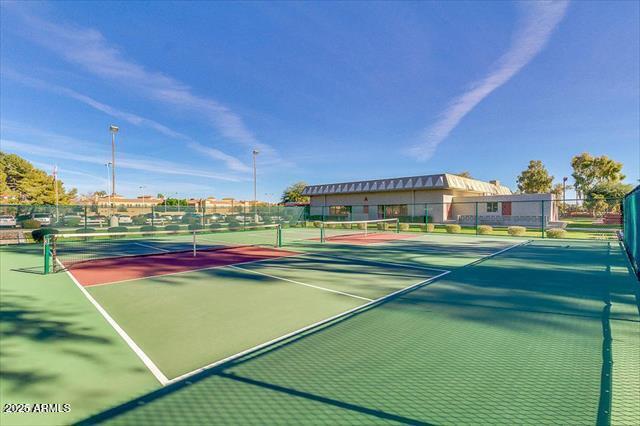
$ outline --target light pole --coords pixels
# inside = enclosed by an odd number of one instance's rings
[[[256,158],[259,153],[259,151],[255,149],[252,151],[253,157],[253,191],[254,195],[253,199],[254,209],[254,222],[256,223],[258,222],[257,207],[257,183],[256,162]]]
[[[142,204],[143,211],[144,211],[145,205],[145,198],[144,189],[147,187],[143,185],[142,184],[139,188],[141,192]]]
[[[112,137],[111,141],[112,149],[112,163],[111,161],[112,169],[111,177],[112,179],[112,195],[114,198],[116,194],[115,177],[115,136],[117,132],[118,134],[119,129],[120,128],[114,125],[110,125],[109,129],[111,133]]]
[[[109,186],[109,184],[111,180],[110,170],[110,166],[113,164],[111,163],[110,162],[105,164],[107,172],[107,186],[108,202],[109,209],[108,211],[110,215],[111,211],[110,213],[111,204],[111,194]]]

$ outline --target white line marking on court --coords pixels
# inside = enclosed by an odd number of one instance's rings
[[[399,267],[404,268],[425,270],[429,271],[444,272],[449,270],[427,267],[424,266],[400,264],[392,262],[387,262],[356,258],[342,256],[332,256],[322,252],[315,252],[313,253],[309,253],[306,255],[312,256],[329,257],[327,258],[350,260],[356,262],[375,264],[383,266]]]
[[[436,280],[445,275],[449,274],[452,271],[447,271],[435,276],[376,299],[328,318],[309,325],[271,340],[207,365],[169,380],[166,384],[171,384],[182,380],[220,365],[242,357],[243,356],[278,343],[292,337],[349,315],[365,309],[373,305],[378,304],[394,296],[426,285]]]
[[[484,257],[478,259],[472,262],[461,267],[462,268],[472,266],[483,261],[491,258],[514,248],[531,243],[534,240],[527,240],[520,243],[513,245]]]
[[[320,290],[338,294],[367,301],[373,301],[373,299],[368,298],[344,292],[310,284],[305,283],[281,277],[276,276],[262,272],[257,271],[249,269],[238,267],[234,265],[227,265],[227,267],[264,276],[279,280],[285,281],[296,284],[317,289]]]
[[[169,380],[155,364],[150,358],[117,323],[97,301],[93,297],[76,279],[67,269],[66,272],[71,279],[84,295],[94,306],[98,311],[120,336],[141,360],[150,371],[163,386],[169,383]],[[64,267],[61,263],[60,267]]]
[[[225,264],[223,265],[218,265],[209,267],[199,268],[182,271],[168,273],[164,273],[142,277],[109,282],[90,285],[85,286],[88,287],[94,287],[125,283],[153,278],[177,275],[216,269],[227,267],[230,264]],[[264,262],[269,261],[287,258],[304,256],[306,253],[291,252],[297,254],[294,254],[283,256],[270,257],[268,258],[235,263],[232,265],[241,265]]]
[[[170,252],[170,250],[168,250],[160,248],[142,243],[138,242],[136,242],[132,243],[143,247],[151,248],[158,251],[165,252]]]

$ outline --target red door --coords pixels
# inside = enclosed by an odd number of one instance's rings
[[[510,216],[511,214],[511,202],[502,202],[502,215],[505,216]]]

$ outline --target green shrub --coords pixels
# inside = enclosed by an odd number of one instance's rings
[[[410,227],[409,223],[400,223],[399,226],[400,231],[409,231]]]
[[[107,231],[116,233],[127,232],[129,231],[127,227],[123,226],[116,226],[112,227],[109,227]]]
[[[155,226],[150,225],[146,225],[140,227],[139,231],[144,232],[151,232],[156,231],[159,229]]]
[[[461,226],[457,224],[448,224],[444,227],[446,228],[446,232],[449,233],[456,234],[461,232]]]
[[[169,231],[178,231],[181,229],[180,225],[174,224],[169,224],[171,225],[166,225],[164,228],[164,230]]]
[[[377,223],[377,229],[380,230],[389,230],[390,226],[388,222]]]
[[[32,238],[37,242],[43,242],[45,236],[47,235],[54,234],[58,234],[59,232],[60,231],[54,228],[39,228],[41,229],[36,229],[31,232]]]
[[[132,218],[132,223],[139,226],[141,225],[145,225],[146,223],[147,217],[144,215],[138,215],[133,217]]]
[[[27,219],[25,220],[24,220],[20,223],[23,229],[36,229],[41,228],[41,223],[38,221],[34,219]]]
[[[266,224],[272,224],[273,222],[272,218],[268,216],[264,217],[263,218],[263,223]]]
[[[97,231],[93,228],[79,228],[74,231],[77,233],[92,233]]]
[[[546,237],[556,239],[565,238],[567,234],[567,231],[563,229],[559,228],[553,228],[555,229],[550,229],[546,231]]]
[[[478,234],[483,235],[488,235],[493,233],[493,229],[492,226],[488,225],[480,225],[478,228]]]
[[[359,230],[366,230],[367,228],[367,224],[363,223],[360,223],[357,225]]]
[[[524,236],[526,233],[526,227],[522,226],[509,226],[507,230],[509,235],[514,236]]]
[[[426,223],[428,224],[421,225],[420,228],[423,232],[434,232],[435,228],[435,224],[431,223]]]
[[[211,229],[217,229],[222,228],[222,224],[218,223],[213,223],[208,227]]]
[[[204,226],[199,223],[192,223],[188,225],[188,229],[191,230],[197,230],[204,229]]]
[[[347,229],[351,229],[352,227],[352,225],[350,224],[342,224],[342,228]]]
[[[65,225],[71,227],[79,226],[81,222],[81,218],[77,217],[68,217],[70,218],[65,218],[64,221]]]
[[[314,221],[313,224],[314,227],[319,228],[321,227],[321,221]]]

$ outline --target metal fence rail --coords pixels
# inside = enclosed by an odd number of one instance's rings
[[[634,269],[640,280],[640,192],[640,185],[625,196],[623,203],[624,219],[623,241],[628,255]]]

